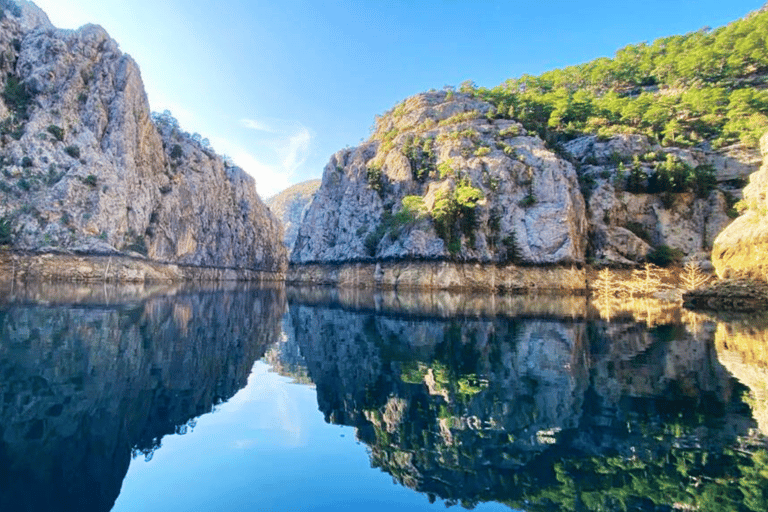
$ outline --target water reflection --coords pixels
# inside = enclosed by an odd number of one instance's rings
[[[654,315],[623,314],[604,321],[583,300],[531,302],[512,297],[509,305],[487,300],[472,308],[473,300],[439,293],[416,302],[393,293],[333,292],[324,295],[289,288],[289,320],[286,344],[297,345],[316,388],[318,403],[328,422],[357,427],[358,437],[369,446],[372,465],[389,473],[401,484],[430,496],[470,507],[483,501],[497,501],[524,510],[768,510],[768,456],[765,441],[755,427],[765,428],[757,402],[766,403],[758,382],[766,382],[766,370],[739,370],[728,352],[736,342],[733,328],[743,335],[749,328],[728,327],[701,316],[691,319],[684,311],[654,311]],[[752,369],[751,359],[761,358],[756,349],[741,354],[742,364]],[[765,334],[752,334],[763,351]]]
[[[194,427],[194,419],[230,397],[244,385],[252,365],[277,337],[285,306],[284,289],[211,288],[202,293],[183,288],[48,286],[42,285],[4,291],[0,300],[0,374],[2,381],[0,420],[0,510],[48,510],[108,511],[117,497],[133,454],[150,457],[164,435]]]

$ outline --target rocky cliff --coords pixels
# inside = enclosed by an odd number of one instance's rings
[[[643,261],[658,247],[669,246],[683,255],[706,254],[717,234],[731,221],[728,211],[740,194],[740,182],[757,167],[756,153],[738,145],[714,151],[705,146],[686,149],[660,146],[645,135],[585,136],[565,142],[548,143],[513,120],[496,115],[494,106],[470,93],[443,91],[417,94],[378,119],[374,135],[359,147],[338,151],[324,170],[322,184],[304,217],[290,259],[295,264],[406,260],[447,260],[458,262],[545,264],[579,263],[589,261],[627,265]]]
[[[382,259],[452,259],[466,261],[499,262],[518,260],[534,263],[583,262],[587,228],[584,203],[574,167],[547,148],[538,137],[527,135],[518,123],[508,120],[490,120],[485,117],[492,105],[463,95],[438,92],[416,95],[391,114],[379,120],[375,135],[361,146],[336,153],[324,170],[323,182],[305,216],[291,256],[294,263],[329,262]]]
[[[737,219],[716,238],[712,253],[712,261],[720,277],[746,277],[763,280],[768,279],[768,133],[760,139],[760,145],[764,160],[759,170],[750,176],[749,183],[744,189],[741,203],[742,215]]]
[[[277,218],[281,220],[285,229],[284,242],[289,251],[291,250],[295,241],[304,211],[308,206],[321,184],[321,180],[309,180],[294,185],[274,196],[265,200],[267,205]]]
[[[6,2],[0,29],[0,77],[3,89],[0,98],[0,242],[15,249],[106,254],[122,252],[157,261],[203,266],[244,268],[282,272],[287,264],[281,226],[258,197],[253,179],[215,154],[207,145],[183,132],[169,115],[152,117],[137,64],[125,54],[101,27],[89,25],[75,31],[56,30],[34,4]]]

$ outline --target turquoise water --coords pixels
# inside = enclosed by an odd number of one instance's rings
[[[503,297],[445,294],[335,292],[331,290],[238,287],[206,289],[71,287],[13,288],[0,298],[0,510],[157,511],[441,510],[449,506],[491,510],[765,510],[768,503],[768,444],[764,438],[766,399],[758,383],[768,374],[762,362],[732,348],[735,340],[762,339],[760,322],[730,323],[673,310],[600,316],[583,298]]]

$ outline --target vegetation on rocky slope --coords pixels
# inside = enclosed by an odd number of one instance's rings
[[[478,88],[468,81],[459,88],[495,104],[492,116],[517,119],[528,129],[551,141],[566,140],[585,132],[594,133],[607,137],[619,133],[646,134],[664,145],[689,146],[708,141],[716,148],[738,141],[754,146],[768,127],[768,94],[766,90],[768,65],[766,42],[768,35],[768,10],[761,10],[728,25],[713,30],[706,28],[688,34],[660,38],[653,42],[630,45],[618,50],[613,58],[600,58],[584,64],[546,72],[539,76],[524,75],[493,88]]]

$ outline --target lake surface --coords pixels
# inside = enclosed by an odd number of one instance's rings
[[[538,297],[345,291],[275,287],[173,288],[45,285],[0,289],[0,511],[192,511],[443,510],[447,505],[481,510],[576,511],[648,510],[765,511],[768,507],[768,323],[766,315],[724,319],[689,313],[667,304],[644,302],[594,306],[582,297]]]

